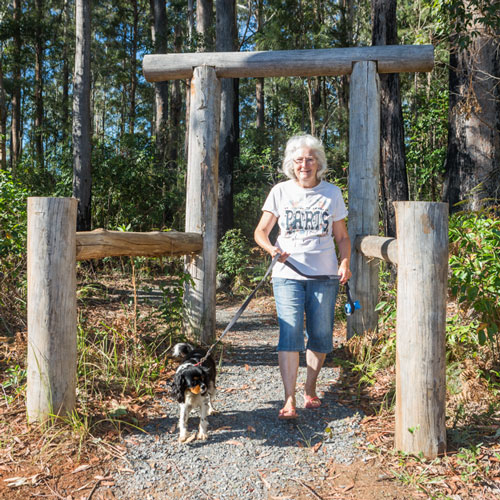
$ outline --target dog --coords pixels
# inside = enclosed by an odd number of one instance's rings
[[[196,438],[205,441],[208,437],[208,421],[207,416],[216,412],[211,401],[215,397],[216,385],[216,366],[214,360],[209,356],[202,364],[198,363],[207,354],[203,349],[195,348],[189,343],[179,343],[174,346],[173,354],[176,358],[182,356],[183,360],[177,369],[174,377],[172,389],[173,394],[180,406],[179,429],[179,442],[185,442],[188,437],[187,431],[189,415],[193,409],[200,408],[200,423]]]

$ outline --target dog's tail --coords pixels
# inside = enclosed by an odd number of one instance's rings
[[[174,347],[173,352],[173,356],[176,357],[185,357],[194,350],[194,348],[191,344],[187,343],[177,343]]]

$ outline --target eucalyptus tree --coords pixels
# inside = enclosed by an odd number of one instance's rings
[[[5,92],[4,85],[3,62],[3,51],[2,42],[0,42],[0,170],[6,170],[6,144],[7,124],[6,111]]]
[[[13,14],[13,46],[12,69],[12,88],[13,86],[11,101],[11,122],[10,161],[11,169],[15,172],[16,167],[21,157],[22,152],[21,121],[21,51],[22,42],[21,39],[21,18],[22,14],[21,7],[21,0],[13,0],[12,6]]]
[[[168,135],[167,124],[168,126],[168,112],[169,86],[168,82],[154,82],[155,96],[155,121],[156,153],[157,157],[162,165],[166,164],[166,159]],[[151,34],[154,53],[168,53],[168,36],[169,34],[167,21],[166,4],[165,0],[150,0],[151,14],[152,19],[151,26]]]
[[[443,191],[443,199],[449,203],[452,211],[467,208],[473,210],[477,210],[484,206],[498,203],[500,192],[500,85],[500,10],[497,2],[485,3],[479,0],[455,0],[451,2],[440,2],[441,12],[445,14],[445,22],[451,29],[450,38],[449,101],[449,131]]]
[[[78,200],[77,223],[77,231],[88,231],[91,227],[91,190],[92,186],[91,169],[91,107],[90,102],[91,80],[90,65],[91,21],[91,0],[75,0],[75,24],[76,34],[74,81],[73,90],[73,196]]]
[[[221,82],[221,111],[220,122],[218,196],[218,230],[219,240],[227,231],[233,227],[233,179],[234,163],[239,153],[238,143],[239,135],[239,111],[238,92],[239,80],[224,78]],[[216,0],[216,52],[231,52],[238,49],[238,41],[236,17],[236,0]]]
[[[403,119],[401,100],[399,74],[394,74],[379,74],[380,88],[380,170],[382,207],[383,211],[385,235],[393,237],[396,235],[396,222],[393,201],[408,201],[408,186],[405,162],[405,153]],[[397,0],[372,0],[372,45],[398,45],[396,8]]]

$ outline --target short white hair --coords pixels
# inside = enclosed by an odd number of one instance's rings
[[[297,150],[307,147],[312,150],[317,162],[318,162],[317,179],[321,180],[327,169],[326,155],[321,141],[310,134],[294,135],[288,140],[286,145],[282,167],[283,172],[289,179],[296,179],[293,160]]]

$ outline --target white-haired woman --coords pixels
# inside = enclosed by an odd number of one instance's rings
[[[279,183],[273,187],[264,204],[262,217],[255,231],[255,241],[273,257],[281,254],[272,272],[273,288],[280,328],[280,336],[277,348],[280,370],[284,386],[285,402],[277,417],[281,419],[297,418],[295,394],[300,352],[306,350],[307,372],[304,393],[304,408],[317,408],[322,404],[316,392],[317,379],[327,353],[333,350],[332,341],[335,303],[340,281],[343,285],[351,277],[350,264],[351,245],[345,222],[347,212],[340,189],[336,186],[323,180],[327,167],[324,149],[320,141],[311,135],[299,135],[290,138],[286,146],[282,169],[290,180]],[[288,260],[302,273],[308,276],[340,275],[340,279],[313,279],[304,277],[282,263]],[[270,241],[269,234],[277,222],[280,232],[275,245]],[[307,345],[304,344],[304,313],[306,320],[306,331]],[[339,250],[339,261],[336,255],[334,239]]]

